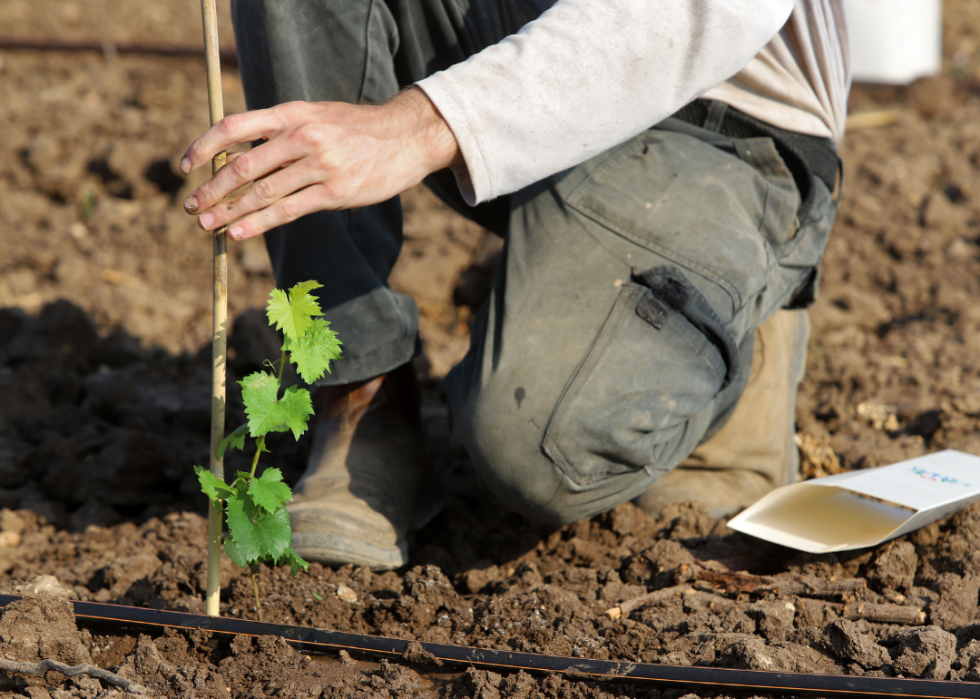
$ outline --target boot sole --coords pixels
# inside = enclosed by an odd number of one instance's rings
[[[350,564],[369,567],[373,570],[391,570],[404,566],[408,559],[408,545],[403,542],[394,547],[379,546],[348,537],[311,532],[307,533],[294,532],[292,538],[292,548],[305,560],[318,562],[325,565],[345,565]]]

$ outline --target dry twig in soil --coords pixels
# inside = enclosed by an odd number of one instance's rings
[[[679,583],[693,580],[704,583],[730,594],[760,594],[769,593],[825,597],[853,592],[866,588],[866,581],[862,579],[841,579],[837,580],[808,576],[795,576],[788,578],[775,578],[739,572],[712,570],[699,560],[688,564],[683,564],[677,568],[676,578]]]
[[[628,618],[631,612],[654,603],[672,598],[679,595],[691,592],[693,589],[690,584],[683,584],[672,587],[659,590],[624,601],[617,606],[606,611],[605,614],[611,618],[616,619],[621,617]]]
[[[696,590],[691,584],[683,584],[659,590],[621,602],[618,606],[609,609],[604,613],[612,619],[627,618],[633,611],[650,605],[659,602],[682,596],[685,603],[696,603],[702,606],[707,607],[717,612],[724,612],[737,604],[736,602],[712,593]]]
[[[131,693],[138,694],[144,694],[145,690],[141,685],[101,668],[87,663],[71,666],[51,659],[47,659],[34,663],[0,659],[0,670],[8,672],[35,675],[43,674],[49,671],[55,671],[72,678],[83,673],[109,683]]]
[[[839,616],[852,621],[862,619],[872,622],[909,625],[918,625],[924,623],[926,615],[919,607],[889,604],[875,604],[855,602],[846,604],[829,602],[822,600],[800,598],[795,601],[798,611],[817,611],[828,608],[834,610]]]

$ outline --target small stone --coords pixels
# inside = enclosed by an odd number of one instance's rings
[[[0,548],[12,548],[18,546],[21,541],[21,536],[19,533],[12,531],[2,531],[0,534]]]
[[[861,402],[856,409],[858,414],[862,417],[868,420],[875,429],[880,430],[895,431],[899,428],[899,424],[895,415],[897,412],[897,407],[893,405],[889,405],[866,402]]]
[[[23,519],[15,512],[4,507],[0,512],[0,532],[11,532],[19,535],[23,533],[26,525]]]
[[[358,602],[358,597],[354,590],[342,583],[338,585],[336,594],[338,598],[345,602],[352,604]]]
[[[49,575],[42,575],[36,577],[25,583],[15,586],[14,590],[22,595],[50,595],[66,599],[77,599],[78,597],[74,590],[66,588],[53,576]]]

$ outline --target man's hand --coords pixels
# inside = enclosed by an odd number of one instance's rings
[[[421,89],[412,87],[383,105],[372,106],[327,102],[316,103],[296,102],[226,117],[193,143],[179,164],[184,175],[209,163],[214,155],[234,145],[259,140],[267,141],[236,158],[188,197],[183,204],[188,213],[199,214],[199,227],[210,231],[228,225],[230,237],[237,240],[250,238],[315,211],[360,207],[382,202],[418,184],[426,175],[446,167],[463,164],[459,147],[448,125]],[[253,185],[233,199],[222,201],[227,195],[248,184]]]

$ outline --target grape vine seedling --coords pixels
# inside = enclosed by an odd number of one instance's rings
[[[284,342],[278,363],[267,360],[266,364],[272,371],[257,371],[240,382],[248,422],[227,435],[217,448],[220,459],[228,448],[243,449],[248,436],[256,441],[256,450],[249,473],[239,471],[231,484],[219,479],[201,466],[194,467],[204,493],[226,516],[228,534],[224,540],[224,550],[236,565],[252,568],[254,585],[254,566],[261,561],[277,565],[289,564],[294,575],[309,566],[291,547],[291,528],[285,504],[292,499],[291,489],[284,483],[279,468],[267,468],[257,477],[256,470],[261,453],[268,452],[265,443],[268,433],[291,431],[297,440],[306,431],[309,418],[314,412],[309,391],[294,385],[282,390],[283,370],[288,360],[296,365],[297,372],[309,385],[323,377],[331,361],[340,357],[340,341],[324,319],[316,297],[309,292],[323,286],[315,281],[306,281],[296,285],[287,292],[277,289],[271,292],[267,312],[270,323],[283,332]]]

